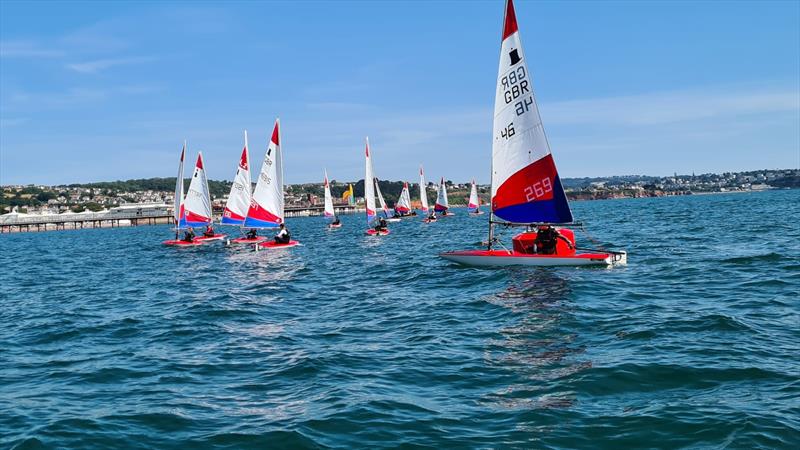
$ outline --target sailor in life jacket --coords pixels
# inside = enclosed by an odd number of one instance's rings
[[[283,223],[281,223],[279,232],[275,236],[275,242],[279,244],[288,244],[290,241],[290,234],[288,230]]]
[[[560,239],[567,243],[568,247],[572,250],[573,244],[567,238],[562,235],[554,228],[547,225],[540,225],[537,229],[537,234],[535,239],[533,252],[537,254],[552,255],[556,253],[557,240]]]
[[[206,237],[213,237],[215,234],[213,227],[210,223],[206,228],[203,234]]]

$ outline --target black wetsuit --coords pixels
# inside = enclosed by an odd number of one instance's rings
[[[561,235],[553,228],[547,228],[545,229],[539,229],[535,241],[538,255],[539,254],[551,255],[556,253],[556,249],[557,239],[561,239],[568,243],[571,246],[567,239]]]

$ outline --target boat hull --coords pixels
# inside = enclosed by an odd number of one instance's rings
[[[380,231],[381,232],[374,230],[376,229],[368,229],[367,231],[366,229],[366,234],[372,236],[384,236],[390,234],[390,230]]]
[[[243,237],[237,238],[230,240],[230,243],[235,244],[254,244],[259,243],[264,241],[269,238],[263,236],[259,236],[255,238],[249,238]]]
[[[342,224],[340,223],[338,224],[329,224],[328,227],[330,229],[338,229],[342,227]]]
[[[195,241],[197,241],[201,243],[205,243],[223,240],[228,235],[224,234],[216,234],[212,236],[199,236],[195,238]]]
[[[190,242],[182,240],[169,240],[163,241],[163,245],[179,247],[192,247],[202,245],[202,242],[198,242],[196,239]]]
[[[627,263],[627,256],[625,252],[613,253],[595,253],[577,254],[566,256],[525,254],[500,250],[474,250],[470,251],[457,251],[440,253],[439,257],[464,265],[486,267],[523,266],[600,266],[623,265]]]
[[[259,243],[258,247],[262,249],[275,249],[290,248],[299,245],[299,241],[291,240],[287,243],[283,244],[277,243],[273,240]]]
[[[398,217],[391,217],[393,218],[388,218],[384,220],[387,222],[399,222],[402,220]]]

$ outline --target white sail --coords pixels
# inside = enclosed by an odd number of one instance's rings
[[[284,203],[282,157],[279,119],[276,120],[272,135],[266,151],[265,157],[253,195],[244,226],[255,228],[272,228],[277,227],[284,222]]]
[[[440,212],[444,212],[449,209],[449,205],[446,187],[444,180],[442,176],[438,191],[437,198],[435,206],[435,211]]]
[[[190,226],[201,226],[211,222],[212,212],[207,179],[201,152],[198,152],[198,156],[196,164],[184,205],[186,223]]]
[[[186,150],[186,142],[184,142],[180,158],[179,166],[174,197],[174,223],[177,229],[185,225],[182,220],[184,213],[184,178],[183,178],[185,154]]]
[[[480,205],[479,197],[478,197],[476,184],[473,178],[471,185],[471,190],[468,204],[468,208],[472,210],[477,209]]]
[[[547,222],[564,223],[573,221],[569,205],[559,178],[546,136],[533,90],[531,78],[521,41],[512,0],[507,0],[496,89],[493,129],[491,207],[494,215],[508,222],[519,223]]]
[[[420,184],[419,182],[420,192],[421,208],[423,212],[427,214],[429,210],[427,194],[423,168],[424,167],[420,166],[420,172],[419,170],[420,178]]]
[[[381,208],[384,214],[385,218],[390,218],[389,209],[380,190],[379,185],[379,181],[376,177],[374,180],[375,186],[375,188],[379,202]]]
[[[335,213],[333,205],[327,171],[325,171],[324,178],[324,215],[327,217],[335,217]]]
[[[401,192],[397,202],[395,208],[399,213],[404,214],[410,212],[411,208],[410,201],[410,197],[408,183],[404,182],[403,188]]]
[[[244,146],[231,189],[221,221],[222,224],[233,225],[242,225],[247,215],[251,203],[252,195],[252,186],[251,182],[249,154],[247,138],[247,132],[245,129],[244,136]]]
[[[365,205],[368,226],[376,216],[376,206],[373,179],[373,170],[371,157],[368,138],[366,138],[366,167],[364,183],[365,200],[366,206]]]

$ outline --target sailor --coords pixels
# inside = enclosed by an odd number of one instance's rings
[[[274,237],[276,243],[281,244],[288,244],[290,241],[290,234],[288,230],[283,223],[281,223],[279,232]]]
[[[331,225],[339,225],[341,223],[339,218],[337,217],[339,216],[334,216],[334,220],[331,223]]]
[[[204,237],[213,237],[215,234],[213,227],[210,223],[206,228],[203,234]]]
[[[192,228],[188,228],[184,235],[183,240],[183,241],[188,242],[193,242],[195,235],[194,231]]]
[[[437,219],[436,214],[437,213],[433,210],[432,210],[430,215],[429,215],[428,219],[434,221]]]
[[[379,232],[388,230],[387,229],[387,223],[385,219],[384,218],[380,218],[375,227],[375,230]]]
[[[473,213],[478,214],[480,213],[480,209],[478,208],[476,208],[473,212]]]
[[[534,253],[548,255],[556,254],[557,239],[561,239],[566,243],[570,249],[574,249],[572,242],[560,233],[556,229],[545,224],[538,226],[536,238],[534,242]]]
[[[246,238],[249,239],[256,239],[257,237],[257,231],[255,228],[251,228],[246,234]]]

